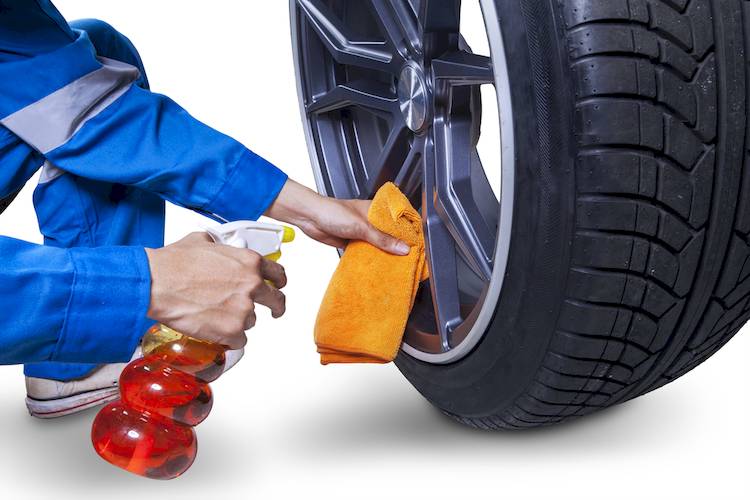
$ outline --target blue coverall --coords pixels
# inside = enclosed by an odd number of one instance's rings
[[[100,363],[128,361],[150,322],[146,315],[150,298],[150,272],[144,248],[163,246],[164,199],[220,220],[256,219],[267,210],[286,180],[284,173],[236,141],[199,122],[168,97],[151,92],[139,55],[129,40],[104,22],[92,20],[68,23],[48,0],[0,0],[0,198],[14,192],[41,168],[40,182],[34,193],[34,204],[45,245],[41,246],[0,235],[0,364],[26,363],[25,373],[30,376],[67,380],[87,375]]]

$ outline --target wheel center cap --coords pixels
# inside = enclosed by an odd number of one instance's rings
[[[428,118],[428,92],[426,82],[422,70],[415,64],[406,64],[402,70],[399,77],[398,88],[398,95],[400,108],[408,128],[415,132],[418,132],[424,129]]]

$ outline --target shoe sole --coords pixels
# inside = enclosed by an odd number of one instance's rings
[[[39,400],[28,397],[26,399],[26,404],[30,414],[34,417],[44,419],[49,419],[61,417],[74,413],[80,412],[93,407],[105,404],[119,398],[119,387],[109,387],[107,388],[90,391],[66,397],[52,400]]]

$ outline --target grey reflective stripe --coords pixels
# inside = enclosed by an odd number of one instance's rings
[[[49,161],[45,161],[42,168],[38,182],[38,184],[44,184],[50,182],[66,173],[66,172],[50,163]]]
[[[44,154],[64,144],[89,120],[97,115],[110,104],[127,91],[139,75],[138,69],[131,65],[110,59],[100,57],[102,67],[74,81],[41,99],[0,120],[2,124],[38,151]]]

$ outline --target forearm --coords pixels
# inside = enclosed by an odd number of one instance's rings
[[[323,199],[318,193],[292,179],[288,179],[285,183],[273,202],[268,208],[265,215],[277,220],[303,227],[308,224],[313,223],[319,212],[322,207]]]

